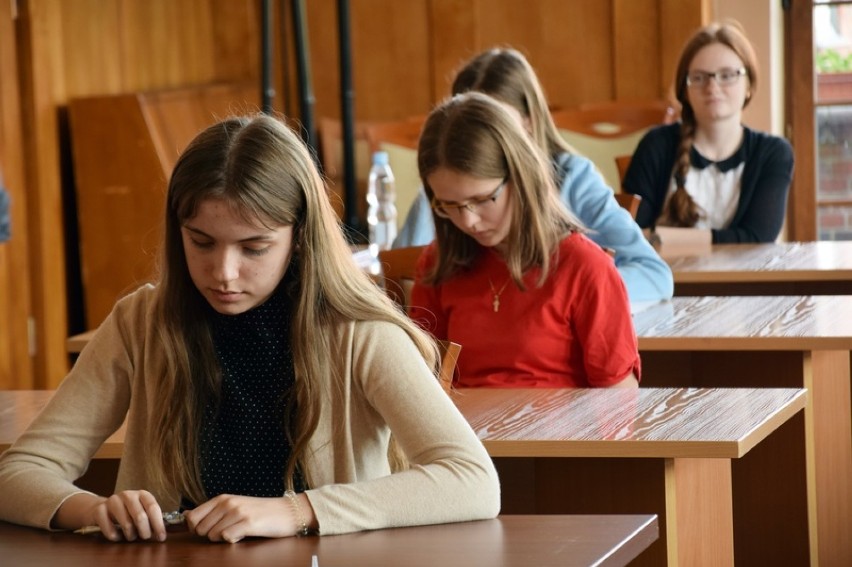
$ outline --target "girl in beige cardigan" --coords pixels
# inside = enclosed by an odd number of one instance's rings
[[[73,529],[95,524],[110,541],[167,538],[162,513],[182,509],[190,531],[214,541],[237,541],[248,536],[282,537],[317,531],[324,534],[495,517],[499,509],[499,485],[493,465],[480,442],[435,379],[436,351],[432,341],[412,324],[355,265],[308,150],[291,130],[272,117],[226,119],[199,134],[178,160],[169,183],[161,277],[118,302],[41,415],[0,460],[0,519],[51,529]],[[127,431],[115,494],[104,498],[73,486],[99,445],[127,419]]]

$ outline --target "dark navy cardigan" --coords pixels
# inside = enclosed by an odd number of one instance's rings
[[[734,155],[716,164],[724,172],[744,162],[739,203],[730,225],[726,229],[712,229],[712,243],[773,242],[780,232],[786,210],[787,196],[793,173],[793,157],[791,145],[784,139],[744,127],[744,137],[742,145]],[[670,185],[680,139],[680,123],[653,128],[643,137],[634,153],[624,180],[625,191],[639,195],[643,198],[636,219],[641,228],[653,227],[661,213]],[[702,156],[693,148],[690,156],[693,167],[702,168],[714,163]]]

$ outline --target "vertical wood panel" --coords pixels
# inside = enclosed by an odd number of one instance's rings
[[[24,79],[22,84],[25,157],[26,161],[27,205],[34,317],[36,321],[35,336],[36,355],[34,367],[36,387],[54,387],[67,371],[67,357],[64,351],[64,341],[67,334],[67,303],[65,283],[66,274],[64,250],[65,244],[59,155],[57,97],[64,95],[64,69],[58,56],[63,50],[56,40],[62,38],[60,1],[55,0],[34,0],[20,4],[20,16],[25,32],[21,47]]]
[[[541,0],[535,3],[510,0],[492,0],[480,4],[480,49],[506,43],[518,48],[526,54],[540,78],[551,106],[572,107],[585,102],[609,100],[614,96],[612,5],[608,2],[581,0]]]
[[[785,54],[785,96],[786,135],[793,145],[795,168],[788,201],[788,240],[793,241],[808,241],[817,239],[816,215],[816,141],[813,45],[813,7],[811,1],[792,2],[784,16]]]
[[[620,100],[661,98],[660,86],[662,82],[660,75],[661,70],[655,58],[648,55],[659,53],[661,42],[657,11],[657,0],[613,0],[613,74],[615,99]]]
[[[17,78],[18,73],[12,5],[4,2],[0,8],[0,102],[0,167],[6,188],[11,198],[12,239],[0,245],[0,389],[27,389],[33,387],[33,374],[28,342],[28,319],[30,315],[30,269],[27,255],[28,247],[25,182],[24,177],[24,157],[22,149],[21,112]]]
[[[670,93],[672,99],[676,98],[673,83],[678,59],[686,41],[697,29],[710,22],[710,8],[711,0],[659,0],[658,12],[660,19],[659,30],[660,46],[659,50],[660,78],[660,91],[666,93]]]
[[[430,28],[431,84],[432,104],[436,103],[449,95],[454,75],[463,62],[482,49],[479,33],[479,22],[480,0],[430,0]]]

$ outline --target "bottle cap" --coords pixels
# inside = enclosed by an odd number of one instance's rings
[[[373,165],[387,166],[389,163],[389,157],[387,151],[377,151],[373,153],[372,161]]]

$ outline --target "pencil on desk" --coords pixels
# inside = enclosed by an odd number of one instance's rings
[[[94,533],[100,533],[101,531],[100,527],[95,525],[85,526],[74,531],[73,533],[76,534],[86,535]]]

